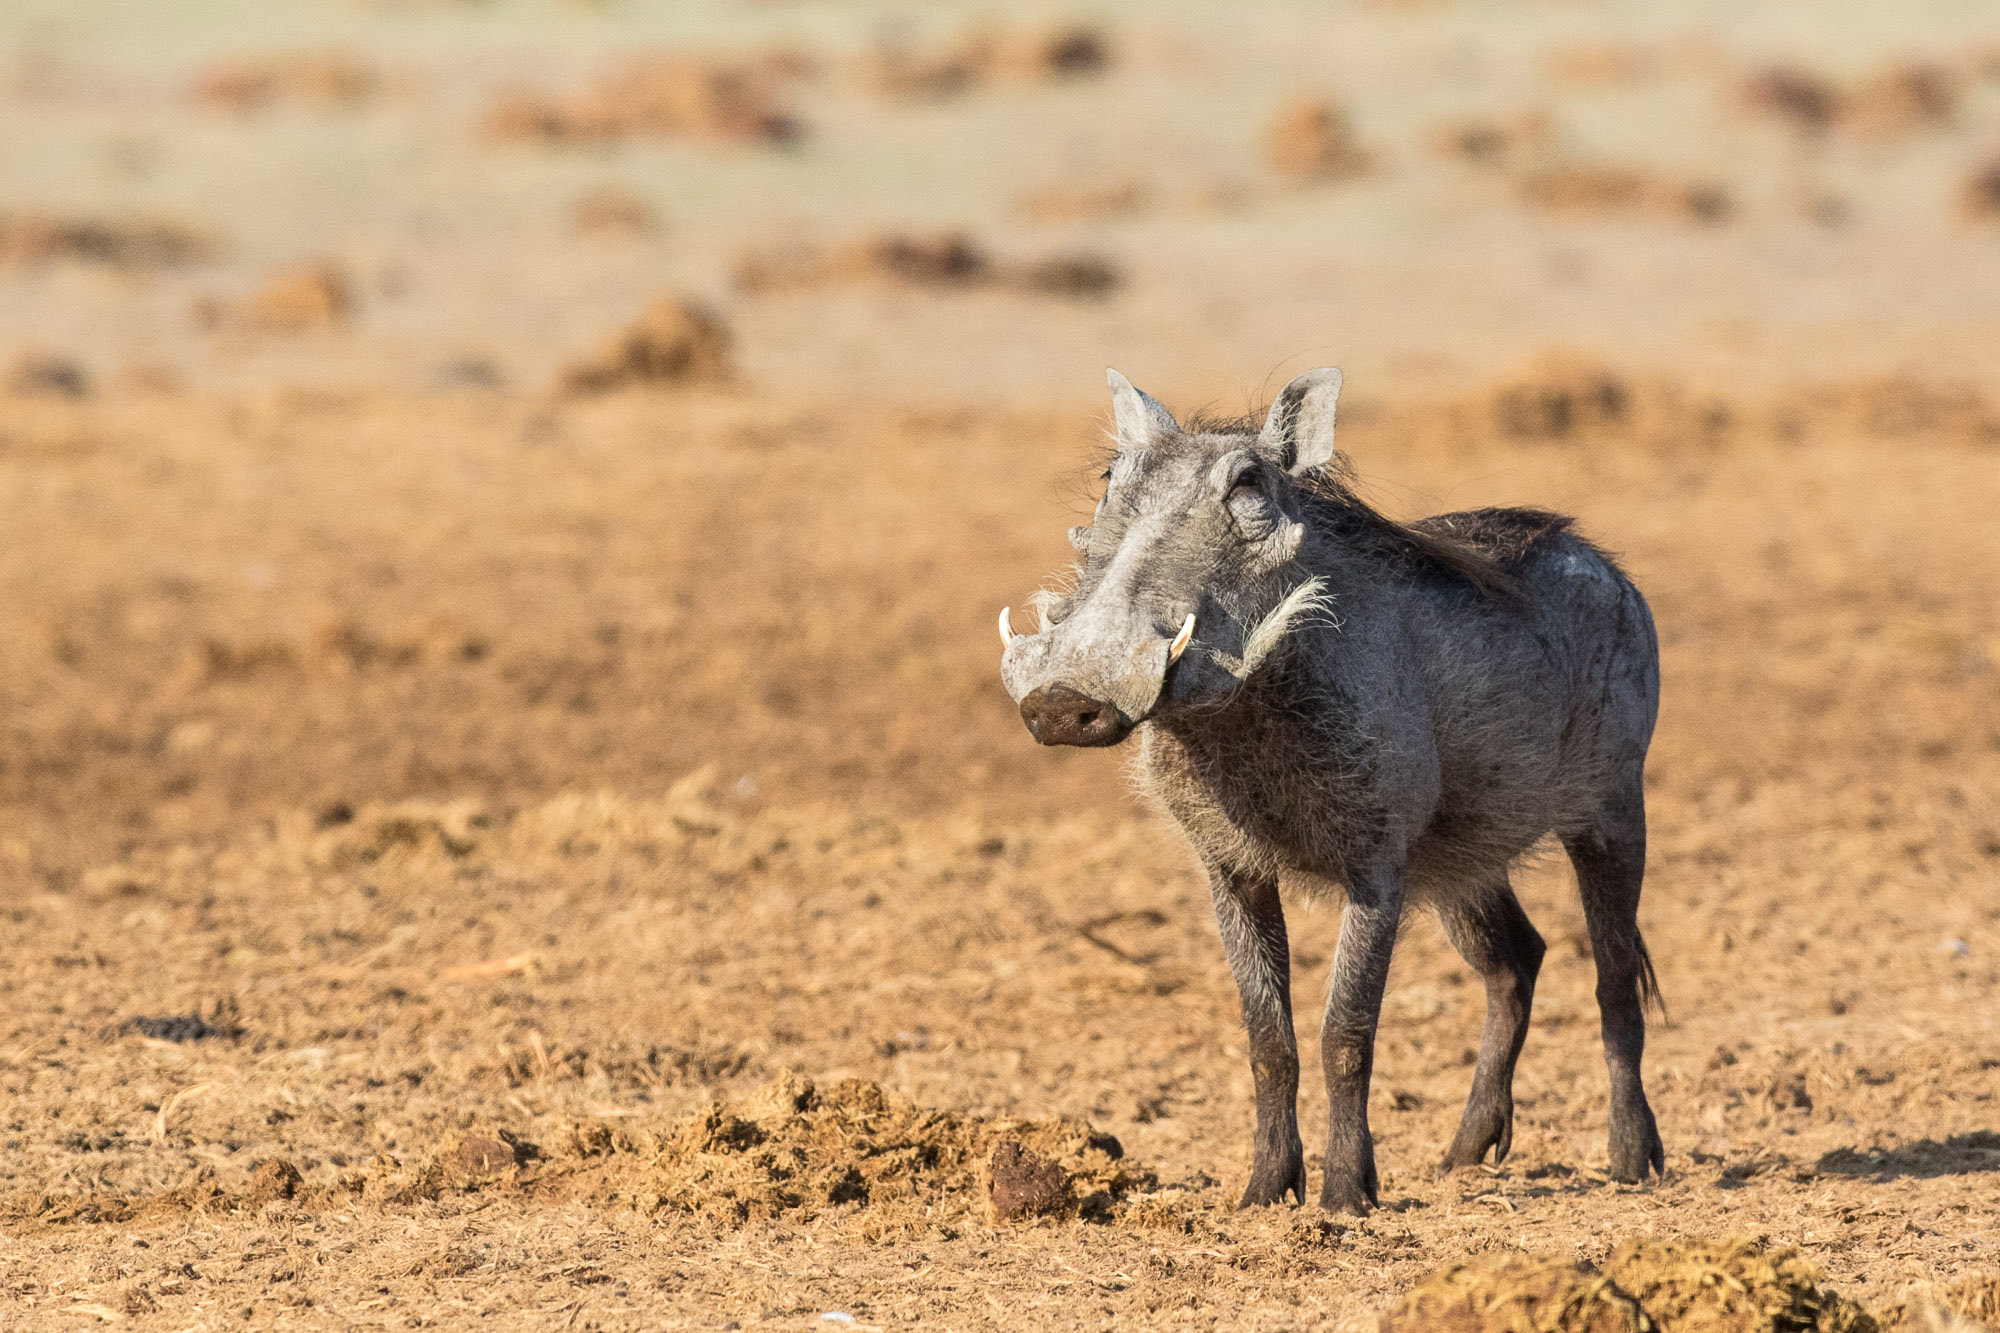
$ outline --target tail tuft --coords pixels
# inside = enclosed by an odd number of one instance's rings
[[[1635,942],[1639,961],[1638,987],[1642,1010],[1649,1010],[1664,1023],[1668,1018],[1654,966],[1642,935],[1635,933]]]

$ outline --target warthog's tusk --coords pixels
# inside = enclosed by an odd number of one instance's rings
[[[1196,622],[1195,613],[1189,613],[1182,627],[1169,648],[1168,665],[1172,666],[1183,654],[1192,639]]]
[[[1011,645],[1016,633],[1012,628],[1010,620],[1011,606],[1003,608],[999,615],[998,624],[999,631],[1003,646]]]

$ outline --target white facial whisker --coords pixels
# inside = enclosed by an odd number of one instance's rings
[[[1254,626],[1247,638],[1240,668],[1233,671],[1241,680],[1254,673],[1302,617],[1330,611],[1334,600],[1322,578],[1315,577],[1301,584]]]

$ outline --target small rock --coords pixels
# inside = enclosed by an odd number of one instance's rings
[[[989,1198],[995,1215],[1006,1220],[1054,1214],[1063,1211],[1071,1202],[1067,1175],[1058,1164],[1027,1149],[1017,1142],[1007,1141],[995,1150],[990,1165]]]
[[[272,1158],[262,1163],[252,1175],[248,1192],[251,1200],[258,1203],[292,1199],[303,1183],[301,1173],[288,1159]]]
[[[498,1174],[515,1165],[517,1160],[515,1148],[500,1139],[484,1136],[474,1136],[464,1140],[455,1151],[454,1158],[459,1168],[470,1176],[489,1176]]]

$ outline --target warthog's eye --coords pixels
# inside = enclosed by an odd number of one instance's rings
[[[1263,484],[1262,476],[1258,468],[1253,464],[1242,467],[1232,477],[1225,498],[1225,503],[1237,528],[1248,538],[1259,539],[1269,535],[1277,516]]]

